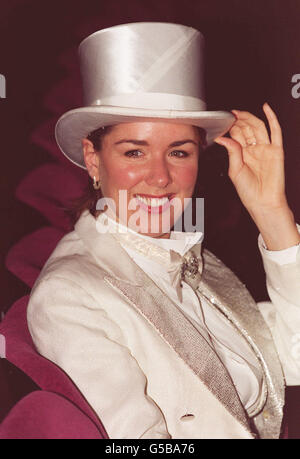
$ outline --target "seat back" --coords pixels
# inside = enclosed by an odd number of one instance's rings
[[[99,418],[72,381],[65,372],[52,362],[39,354],[36,350],[27,326],[27,322],[26,313],[29,296],[27,295],[18,300],[9,310],[4,319],[0,324],[0,334],[4,336],[5,344],[5,356],[7,360],[13,364],[31,378],[35,384],[45,391],[55,393],[60,395],[72,403],[90,418],[97,427],[100,433],[100,438],[108,438],[107,434]]]

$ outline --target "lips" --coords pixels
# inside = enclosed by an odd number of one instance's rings
[[[174,195],[175,194],[169,194],[162,196],[149,195],[141,194],[136,194],[135,197],[138,203],[141,208],[149,213],[160,213],[165,211],[166,209],[170,207],[170,201]]]

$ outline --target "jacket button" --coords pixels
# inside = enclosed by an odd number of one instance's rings
[[[186,414],[182,416],[181,415],[180,420],[184,422],[189,421],[194,419],[196,417],[192,414]]]
[[[262,412],[264,413],[262,413],[265,420],[268,420],[270,416],[269,412],[266,410],[264,411]]]

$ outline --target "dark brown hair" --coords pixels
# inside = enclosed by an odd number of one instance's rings
[[[67,213],[73,225],[74,225],[81,215],[84,210],[89,210],[92,215],[96,216],[96,206],[99,199],[103,197],[101,189],[95,191],[92,182],[89,178],[86,190],[82,196],[70,203]],[[113,126],[105,126],[91,132],[86,138],[91,141],[94,149],[98,152],[100,152],[102,147],[102,141],[105,135],[109,133],[113,128]],[[198,131],[200,136],[199,147],[200,150],[199,159],[202,158],[202,152],[206,144],[206,131],[200,127],[195,127]],[[199,196],[201,184],[200,175],[200,166],[198,169],[198,175],[193,197]]]

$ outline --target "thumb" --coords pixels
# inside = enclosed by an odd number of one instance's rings
[[[231,138],[225,137],[217,137],[214,141],[218,144],[224,146],[227,150],[229,158],[229,169],[228,173],[231,178],[236,176],[239,171],[240,171],[244,164],[243,160],[242,149],[239,143]]]

